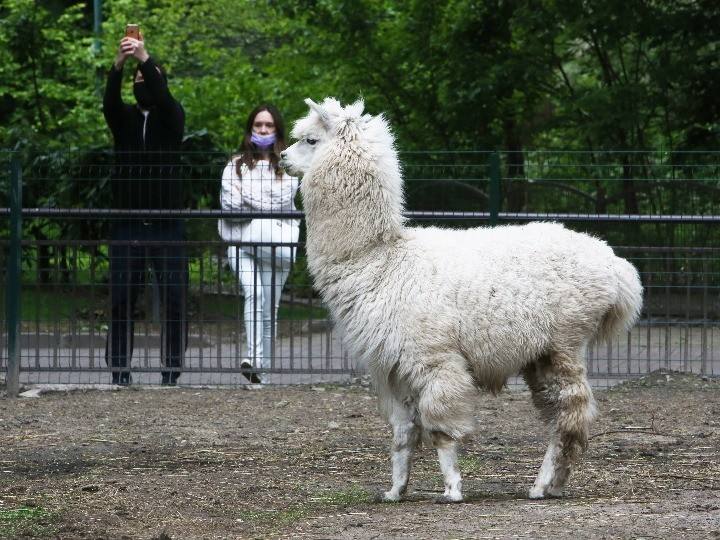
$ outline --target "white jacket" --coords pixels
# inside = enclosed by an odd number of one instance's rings
[[[220,204],[222,210],[272,210],[279,211],[296,210],[294,201],[299,185],[298,179],[285,173],[278,181],[270,161],[260,160],[252,170],[243,164],[241,170],[241,178],[237,177],[236,162],[238,158],[234,158],[223,169],[220,196]],[[224,218],[219,220],[218,230],[222,239],[228,241],[272,241],[297,242],[299,229],[299,219],[258,219],[248,220]]]

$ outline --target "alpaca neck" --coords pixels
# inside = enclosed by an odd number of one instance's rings
[[[401,215],[386,209],[381,213],[377,207],[371,208],[367,205],[360,204],[333,210],[328,208],[317,211],[307,211],[307,249],[310,254],[333,260],[340,261],[361,257],[376,247],[392,243],[401,237],[403,228]]]
[[[327,261],[342,261],[362,257],[370,250],[395,241],[403,236],[403,201],[401,176],[396,154],[391,147],[384,147],[381,154],[374,153],[353,141],[346,141],[327,149],[317,165],[304,180],[302,190],[308,229],[308,255],[322,257]]]

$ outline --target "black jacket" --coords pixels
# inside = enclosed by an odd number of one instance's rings
[[[171,95],[164,77],[157,71],[155,63],[150,58],[140,66],[146,86],[156,105],[150,109],[147,120],[137,105],[124,103],[121,96],[122,72],[112,67],[109,72],[103,102],[103,113],[114,138],[114,145],[116,157],[112,180],[113,207],[137,209],[173,209],[182,208],[184,203],[182,173],[180,162],[180,152],[184,129],[184,109]]]

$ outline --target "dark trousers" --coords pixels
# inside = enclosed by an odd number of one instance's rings
[[[185,239],[184,222],[177,220],[156,220],[148,222],[120,222],[113,226],[109,251],[112,320],[109,328],[106,352],[106,362],[112,367],[129,367],[133,351],[134,327],[134,309],[138,296],[144,287],[147,267],[151,267],[160,291],[161,303],[163,307],[161,345],[161,359],[165,367],[182,368],[187,341],[188,328],[187,315],[188,263],[184,245],[163,244],[168,241],[181,241]],[[129,371],[114,371],[113,382],[129,383]],[[179,370],[163,372],[163,382],[175,382],[179,374]]]

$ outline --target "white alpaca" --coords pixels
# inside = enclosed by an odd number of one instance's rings
[[[320,106],[307,99],[311,112],[296,123],[292,134],[299,141],[282,153],[283,164],[291,174],[305,175],[301,186],[307,222],[307,249],[310,272],[334,318],[344,331],[351,353],[366,360],[374,378],[383,414],[393,427],[392,488],[383,494],[386,501],[398,501],[407,488],[412,451],[422,438],[436,447],[445,483],[443,502],[462,501],[461,478],[457,464],[457,442],[475,429],[474,408],[480,388],[498,392],[509,377],[521,373],[543,418],[551,429],[550,443],[529,497],[559,496],[572,466],[587,445],[589,424],[594,414],[594,402],[584,366],[584,351],[589,343],[605,339],[631,326],[642,305],[642,289],[636,269],[600,240],[548,223],[463,230],[411,227],[404,226],[402,180],[392,135],[384,117],[364,115],[362,101],[343,108],[335,99],[327,98]]]

